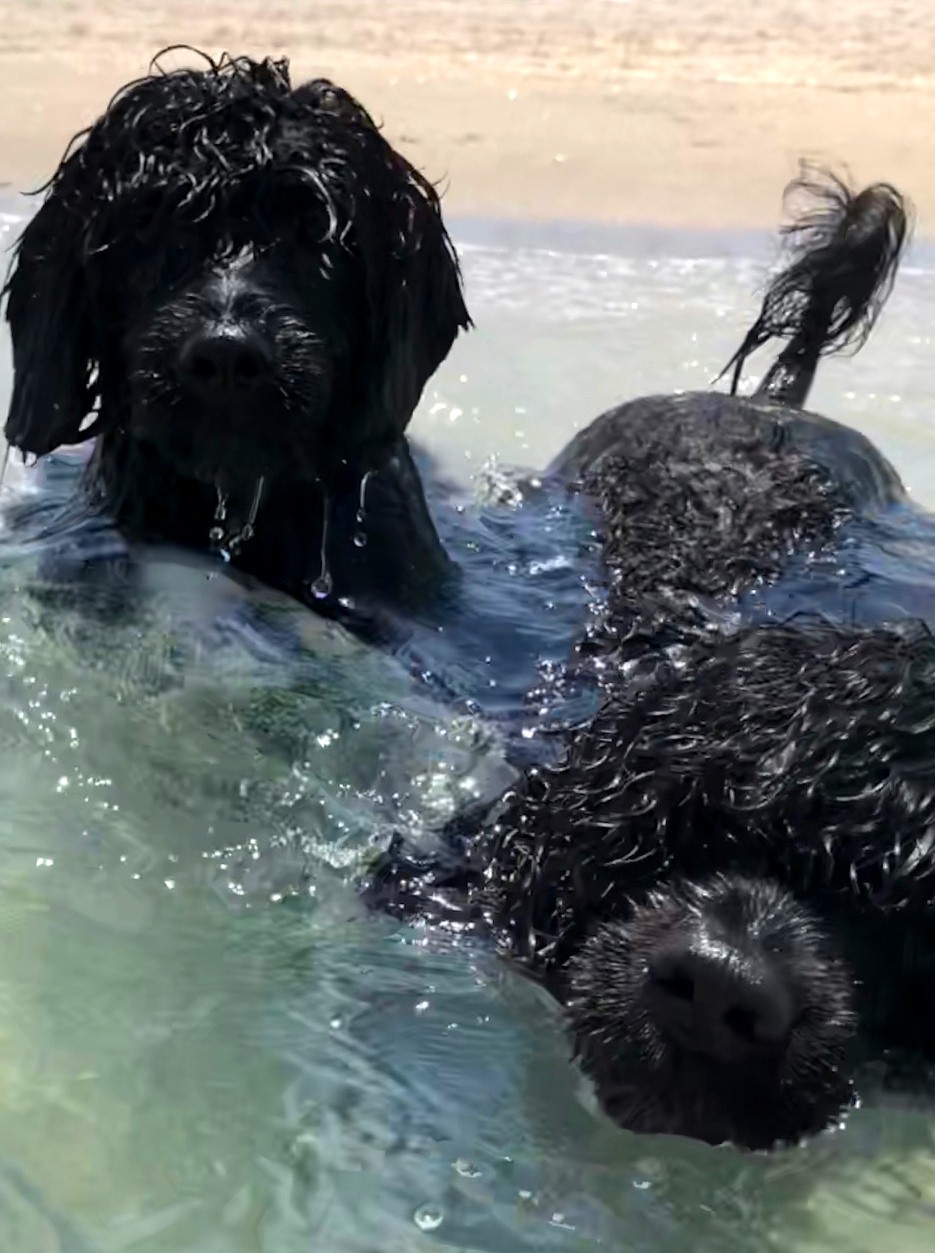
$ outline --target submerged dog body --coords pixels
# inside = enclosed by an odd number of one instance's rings
[[[877,183],[855,194],[831,174],[807,168],[786,192],[806,196],[806,209],[785,228],[790,255],[767,289],[761,312],[728,368],[734,367],[733,390],[749,353],[774,337],[786,342],[752,398],[706,392],[640,398],[601,415],[571,440],[541,477],[551,491],[563,485],[593,501],[602,561],[607,573],[608,605],[599,632],[603,648],[609,638],[618,657],[690,640],[720,626],[743,592],[782,579],[794,561],[833,550],[845,524],[907,500],[897,471],[866,437],[842,424],[803,409],[820,357],[864,343],[891,289],[907,232],[908,218],[904,199],[889,185]]]
[[[676,665],[656,667],[646,684],[622,685],[589,726],[572,735],[562,764],[527,774],[498,808],[462,880],[474,908],[512,956],[555,991],[563,1003],[579,1054],[609,1112],[626,1127],[764,1147],[820,1129],[848,1100],[847,1062],[892,1047],[933,1057],[935,1033],[935,639],[922,627],[856,629],[824,623],[746,628],[732,637],[697,645]]]
[[[367,112],[344,91],[323,79],[292,88],[286,62],[240,58],[194,70],[158,71],[124,89],[66,156],[49,184],[47,197],[21,237],[7,291],[14,361],[14,389],[5,432],[10,445],[37,456],[97,436],[88,476],[90,493],[130,535],[226,550],[243,569],[327,610],[346,598],[374,596],[404,605],[437,597],[452,568],[435,533],[403,433],[426,383],[468,321],[455,258],[432,186],[384,140]]]
[[[847,522],[903,501],[905,491],[890,464],[859,434],[798,409],[820,353],[866,331],[892,278],[906,224],[900,197],[886,187],[841,197],[770,291],[760,320],[739,355],[764,336],[776,292],[799,292],[800,302],[784,323],[790,342],[754,399],[694,395],[643,399],[604,416],[574,440],[551,470],[596,500],[608,585],[607,610],[590,645],[601,653],[602,702],[592,722],[567,734],[559,762],[524,770],[511,792],[452,823],[432,855],[412,855],[399,840],[376,865],[368,890],[375,902],[401,915],[468,924],[495,936],[504,953],[555,992],[605,1109],[626,1127],[762,1148],[827,1126],[848,1104],[850,1064],[862,1049],[894,1045],[931,1053],[935,1012],[932,823],[935,818],[935,642],[926,627],[855,627],[806,619],[795,625],[743,625],[729,612],[745,589],[778,578],[795,561],[836,545]]]

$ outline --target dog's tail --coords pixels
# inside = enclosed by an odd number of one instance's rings
[[[855,194],[842,179],[829,171],[802,163],[799,176],[785,189],[784,202],[797,193],[808,201],[802,213],[780,230],[788,244],[789,260],[768,286],[758,318],[720,377],[733,368],[731,391],[734,395],[746,358],[772,338],[787,342],[756,391],[756,396],[803,408],[821,356],[849,348],[856,352],[867,339],[891,291],[910,225],[911,205],[891,184],[876,183]]]

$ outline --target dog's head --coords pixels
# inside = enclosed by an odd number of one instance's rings
[[[686,1135],[715,1143],[730,1141],[751,1148],[767,1148],[821,1129],[849,1102],[850,1087],[842,1069],[856,1025],[853,976],[834,950],[819,919],[774,881],[715,875],[701,882],[665,882],[625,918],[598,926],[571,962],[567,1012],[582,1062],[595,1079],[607,1111],[624,1126],[637,1131]]]
[[[38,455],[97,433],[119,432],[155,445],[178,473],[221,486],[289,469],[325,481],[344,463],[363,473],[379,466],[408,423],[425,383],[447,354],[459,330],[470,325],[455,257],[433,187],[383,138],[367,112],[346,92],[322,79],[292,89],[286,61],[226,59],[203,68],[154,73],[122,90],[99,120],[76,140],[48,185],[46,199],[20,239],[7,289],[16,381],[5,434],[14,447]]]

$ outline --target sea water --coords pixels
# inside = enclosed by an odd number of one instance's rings
[[[495,552],[500,576],[472,609],[497,621],[493,641],[471,655],[454,687],[472,687],[479,702],[442,701],[412,675],[413,658],[383,655],[210,561],[154,551],[132,614],[100,612],[42,590],[40,537],[0,536],[0,1248],[15,1253],[407,1253],[437,1249],[491,1253],[589,1250],[714,1253],[929,1250],[935,1225],[932,1109],[921,1102],[871,1095],[846,1123],[801,1148],[763,1156],[620,1131],[601,1115],[573,1064],[555,1005],[476,943],[402,927],[364,911],[354,894],[354,874],[389,831],[436,824],[470,798],[494,793],[508,781],[499,722],[474,710],[510,711],[537,673],[533,655],[558,658],[584,600],[561,518],[513,538],[510,522],[471,522],[472,499],[506,466],[538,467],[598,411],[635,394],[706,386],[732,353],[756,309],[772,254],[765,238],[455,223],[476,331],[460,340],[426,392],[412,431],[450,480],[467,529],[449,528],[449,541],[465,562]],[[921,500],[935,502],[935,387],[931,385],[935,276],[931,254],[920,246],[909,257],[878,329],[857,359],[822,363],[812,405],[873,435]],[[0,346],[0,405],[10,392],[8,344]],[[16,469],[3,491],[29,492],[30,476]]]

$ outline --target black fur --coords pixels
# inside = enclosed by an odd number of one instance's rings
[[[292,88],[286,61],[239,58],[151,75],[122,89],[99,120],[77,138],[49,183],[44,202],[21,236],[7,287],[15,382],[5,434],[13,447],[38,455],[97,435],[89,482],[92,495],[130,532],[204,547],[214,526],[218,545],[238,545],[260,475],[264,480],[252,537],[243,535],[234,560],[257,575],[317,604],[372,591],[405,602],[436,593],[450,569],[428,514],[404,434],[423,387],[468,322],[458,267],[433,186],[387,143],[364,108],[339,87],[320,79]],[[211,353],[235,347],[218,371]],[[373,544],[354,547],[355,533]]]
[[[838,1116],[852,1095],[843,1067],[855,1025],[852,979],[814,914],[770,880],[747,880],[735,874],[669,885],[637,901],[622,917],[597,927],[570,961],[565,986],[568,1019],[582,1065],[595,1079],[598,1095],[610,1116],[633,1131],[689,1135],[714,1143],[731,1140],[750,1148],[770,1148],[778,1141],[790,1141]],[[793,1008],[791,1029],[776,1042],[737,1039],[736,1054],[724,1058],[682,1045],[662,1028],[654,1010],[653,958],[673,944],[682,945],[688,943],[726,955],[753,987],[760,981],[783,988]]]
[[[443,835],[441,853],[415,857],[397,840],[376,866],[368,891],[381,907],[491,932],[509,958],[550,987],[564,1007],[577,1051],[609,1113],[625,1126],[762,1148],[818,1130],[848,1105],[848,1067],[858,1040],[932,1049],[931,930],[935,861],[929,829],[935,816],[935,648],[926,628],[865,630],[824,624],[739,628],[730,611],[742,590],[778,578],[794,558],[832,550],[843,523],[904,499],[900,478],[868,440],[846,428],[773,399],[694,395],[643,399],[601,417],[573,441],[548,472],[595,499],[609,587],[607,611],[592,644],[601,648],[604,697],[594,720],[569,735],[559,764],[528,769],[501,801],[463,815]],[[804,398],[819,355],[871,323],[889,286],[905,235],[906,216],[899,196],[885,185],[853,197],[836,183],[833,210],[772,286],[765,309],[801,290],[805,295],[768,324],[800,345],[782,364],[788,395]]]
[[[812,172],[805,186],[818,203],[786,230],[795,242],[788,264],[771,280],[760,316],[733,361],[741,360],[772,336],[789,341],[752,399],[707,392],[640,398],[602,415],[571,440],[543,475],[548,484],[568,484],[594,501],[603,560],[608,574],[608,609],[597,637],[629,652],[692,639],[717,626],[740,591],[779,579],[793,556],[831,550],[843,523],[905,499],[906,492],[894,468],[866,437],[827,418],[802,411],[820,356],[865,341],[889,293],[907,235],[910,209],[891,186],[881,183],[852,194],[834,175]]]
[[[815,205],[781,229],[791,252],[790,261],[768,287],[759,316],[723,373],[733,368],[731,391],[734,395],[747,357],[774,337],[788,343],[758,388],[759,395],[786,403],[803,405],[820,355],[863,346],[890,293],[909,226],[903,196],[889,184],[876,184],[855,195],[837,175],[804,162],[799,177],[786,188],[786,200],[798,195],[813,199]]]
[[[378,862],[370,890],[405,916],[412,912],[492,932],[507,954],[563,1001],[577,1050],[612,1115],[626,1127],[764,1147],[818,1130],[846,1106],[849,1090],[846,1061],[895,1048],[935,1056],[935,641],[927,627],[859,629],[802,621],[794,626],[753,627],[691,648],[678,664],[656,665],[644,682],[620,683],[590,724],[571,735],[561,764],[528,771],[494,809],[461,818],[441,860],[407,860],[398,847]],[[674,938],[694,946],[700,938],[759,979],[766,969],[796,1005],[794,1023],[781,1048],[751,1050],[734,1062],[682,1047],[655,1022],[651,1005],[652,955]]]

